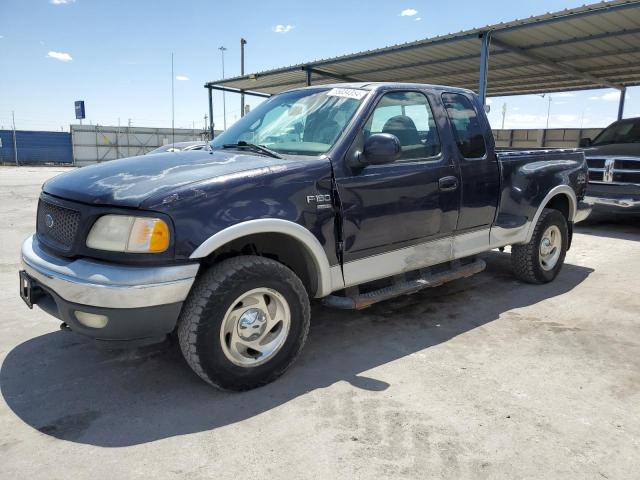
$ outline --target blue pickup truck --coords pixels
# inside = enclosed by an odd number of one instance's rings
[[[31,308],[34,304],[63,321],[70,330],[106,342],[139,344],[159,341],[174,333],[189,365],[204,381],[224,389],[243,390],[266,384],[283,373],[301,351],[310,325],[310,299],[321,299],[328,306],[353,309],[480,272],[485,266],[478,253],[510,245],[515,277],[530,283],[552,282],[560,270],[571,242],[573,225],[589,212],[582,201],[587,183],[587,167],[582,150],[497,151],[483,106],[474,92],[442,86],[386,83],[353,83],[295,89],[271,97],[210,143],[206,150],[175,152],[119,160],[82,168],[46,181],[39,200],[36,233],[23,243],[19,293]]]

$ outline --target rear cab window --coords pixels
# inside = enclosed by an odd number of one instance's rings
[[[472,103],[465,95],[450,93],[443,93],[442,98],[454,135],[459,150],[462,156],[467,159],[482,158],[486,155],[486,146],[482,128],[476,111]]]

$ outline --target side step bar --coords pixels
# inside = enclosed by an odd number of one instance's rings
[[[461,264],[457,261],[451,262],[451,267],[443,271],[434,272],[430,269],[423,269],[418,279],[399,281],[390,286],[365,293],[348,296],[330,295],[323,298],[322,303],[326,306],[341,309],[358,310],[366,308],[373,304],[399,296],[411,294],[428,287],[435,287],[454,280],[471,276],[482,271],[486,268],[486,262],[481,259],[474,259],[471,263]]]

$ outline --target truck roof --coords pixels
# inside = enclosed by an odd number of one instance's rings
[[[328,88],[354,88],[359,89],[374,90],[390,88],[399,89],[428,89],[440,91],[476,94],[472,90],[456,87],[440,85],[417,83],[391,82],[345,82],[343,83],[333,83],[329,84],[315,85],[287,90],[287,92],[307,89]]]

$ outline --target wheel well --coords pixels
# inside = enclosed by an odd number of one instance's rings
[[[549,202],[544,206],[547,208],[554,209],[560,211],[568,222],[570,221],[571,211],[571,204],[568,196],[564,194],[559,194],[551,198]]]
[[[302,243],[298,240],[288,235],[280,233],[259,233],[233,240],[219,248],[203,259],[204,264],[210,265],[225,259],[242,255],[258,255],[278,261],[288,267],[299,277],[310,296],[314,296],[318,290],[318,273],[314,259]]]

